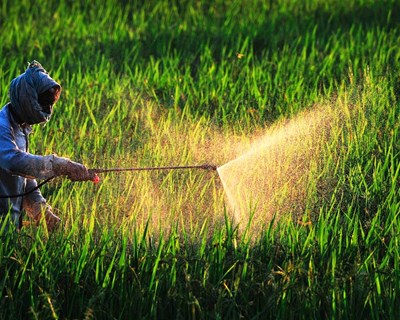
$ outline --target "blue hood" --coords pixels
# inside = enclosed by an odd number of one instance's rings
[[[46,70],[42,67],[40,63],[34,60],[29,65],[25,72],[16,78],[12,80],[9,92],[10,99],[13,113],[24,123],[31,124],[36,124],[49,121],[51,116],[52,111],[50,110],[45,111],[39,103],[38,100],[38,95],[54,87],[62,88],[59,84],[49,76]]]

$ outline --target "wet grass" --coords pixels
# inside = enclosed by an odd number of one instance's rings
[[[125,167],[213,163],[222,165],[240,155],[240,146],[278,121],[291,118],[315,106],[339,111],[339,120],[326,144],[317,170],[304,192],[306,199],[303,207],[278,213],[286,218],[271,222],[263,232],[254,234],[251,218],[239,231],[226,207],[222,185],[214,172],[194,171],[149,172],[101,175],[101,184],[75,183],[59,179],[41,189],[63,220],[63,228],[48,236],[43,228],[27,227],[19,233],[2,234],[0,251],[0,318],[64,319],[155,318],[342,318],[397,319],[400,288],[399,259],[400,168],[399,121],[399,4],[395,1],[368,2],[308,1],[188,1],[168,2],[163,1],[127,4],[121,1],[83,3],[64,1],[47,1],[40,5],[24,1],[3,1],[0,7],[0,71],[1,105],[6,104],[9,82],[25,69],[27,60],[37,59],[63,87],[62,98],[56,107],[53,119],[44,127],[36,127],[31,138],[31,151],[40,154],[56,153],[84,163],[90,167]]]

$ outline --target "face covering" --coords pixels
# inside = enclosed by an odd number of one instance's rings
[[[58,87],[53,87],[48,90],[38,95],[38,101],[41,107],[43,113],[47,114],[50,119],[51,113],[52,115],[53,105],[58,101],[60,94],[60,88]]]
[[[52,114],[54,104],[59,98],[61,90],[61,86],[54,80],[53,80],[39,62],[33,60],[29,65],[25,72],[16,78],[12,80],[9,93],[10,97],[12,112],[21,123],[32,124],[43,123],[49,121]]]

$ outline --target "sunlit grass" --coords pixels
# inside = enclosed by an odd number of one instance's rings
[[[0,318],[66,319],[85,318],[213,318],[217,319],[260,318],[398,318],[399,280],[400,149],[399,140],[399,4],[394,1],[371,2],[357,1],[256,1],[225,1],[147,2],[143,4],[51,1],[33,6],[29,1],[3,1],[0,7],[0,89],[2,106],[8,101],[7,92],[11,80],[25,69],[27,60],[37,59],[63,87],[62,97],[49,124],[35,127],[29,148],[36,154],[56,153],[84,163],[90,168],[145,167],[210,163],[221,166],[247,152],[255,141],[316,110],[334,114],[324,143],[312,150],[319,155],[308,162],[295,187],[282,184],[273,195],[283,203],[268,214],[270,224],[263,225],[262,213],[249,209],[240,225],[234,219],[217,172],[200,170],[134,172],[102,174],[100,185],[57,179],[42,188],[42,192],[63,220],[62,227],[50,236],[43,227],[28,226],[19,233],[2,234],[0,253]],[[294,173],[290,161],[299,152],[295,145],[280,162],[287,173]],[[311,135],[298,142],[310,145]],[[247,163],[241,169],[246,175]]]

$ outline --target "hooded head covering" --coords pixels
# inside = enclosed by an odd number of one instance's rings
[[[52,104],[45,106],[41,105],[38,100],[38,96],[53,88],[55,93],[53,105],[58,99],[61,87],[58,83],[49,76],[46,70],[42,67],[40,63],[34,60],[29,65],[25,72],[16,78],[12,80],[9,92],[12,112],[20,122],[30,124],[35,124],[49,121],[52,113]]]

